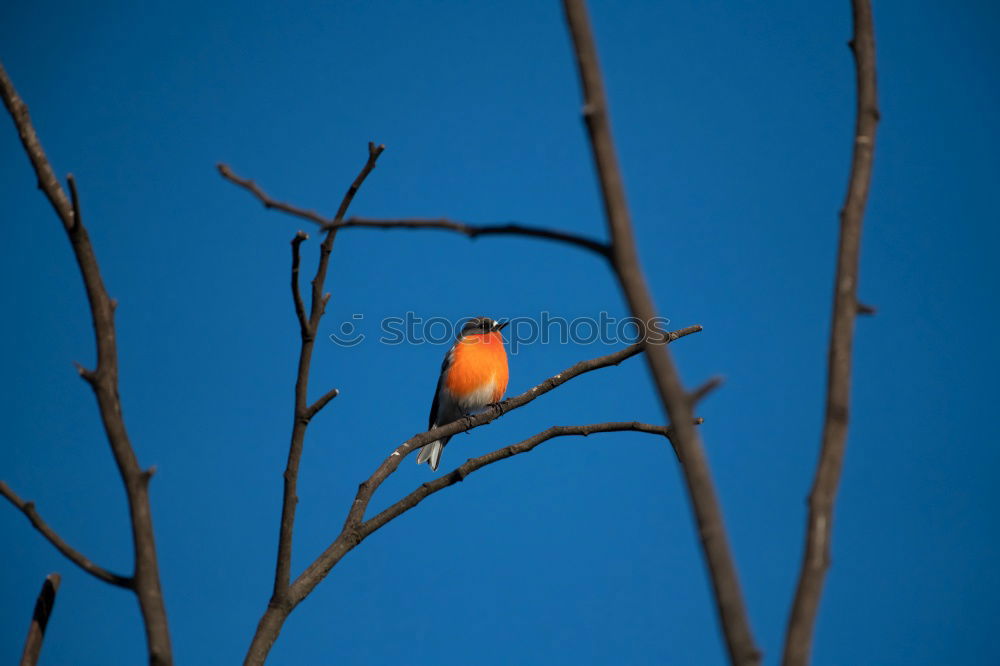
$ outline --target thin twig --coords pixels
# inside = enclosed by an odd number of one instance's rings
[[[711,393],[720,387],[725,381],[720,377],[716,376],[709,379],[690,393],[690,400],[692,405],[696,405],[698,404]]]
[[[291,278],[291,287],[294,307],[301,331],[303,335],[309,333],[309,324],[306,317],[305,308],[301,294],[299,283],[299,275],[301,259],[300,256],[300,247],[303,242],[308,239],[308,235],[304,232],[300,230],[291,241],[292,255]]]
[[[71,546],[42,519],[33,502],[24,500],[17,495],[5,482],[0,481],[0,494],[23,513],[37,530],[58,550],[68,559],[85,571],[98,579],[113,585],[129,589],[133,589],[133,582],[132,578],[114,573],[96,564]]]
[[[36,173],[38,187],[45,195],[63,224],[65,230],[69,231],[73,225],[73,208],[51,166],[33,126],[27,106],[17,92],[4,67],[0,63],[0,96],[15,125],[25,151]]]
[[[157,666],[173,663],[167,618],[161,588],[148,490],[149,477],[140,466],[127,433],[118,388],[118,363],[114,317],[115,303],[109,296],[102,279],[98,262],[86,228],[74,213],[74,208],[56,177],[34,130],[26,106],[17,93],[4,68],[0,64],[0,95],[16,127],[24,149],[35,170],[39,186],[48,198],[68,235],[85,287],[91,313],[97,348],[97,365],[94,370],[81,373],[94,391],[105,432],[127,495],[135,563],[132,588],[137,596],[144,622],[150,664]]]
[[[872,11],[869,0],[852,0],[854,35],[851,45],[855,60],[857,99],[853,154],[848,188],[840,218],[840,232],[828,360],[827,397],[820,455],[810,496],[803,557],[797,587],[790,611],[782,661],[784,666],[805,666],[810,659],[815,621],[829,563],[834,504],[841,474],[848,427],[850,396],[852,347],[856,317],[859,311],[857,291],[862,224],[871,180],[876,130],[879,117],[876,80],[876,57]]]
[[[424,229],[454,231],[474,239],[480,236],[499,235],[517,235],[544,239],[571,244],[594,252],[606,259],[609,258],[609,248],[607,244],[574,234],[557,230],[532,227],[513,222],[480,225],[476,225],[443,218],[411,218],[381,219],[352,217],[339,224],[330,225],[339,228],[408,229]]]
[[[320,257],[315,276],[312,282],[312,295],[310,321],[313,335],[315,334],[329,298],[329,294],[322,294],[333,245],[336,237],[336,228],[331,227],[327,231],[320,248]],[[378,159],[385,149],[384,144],[377,145],[373,142],[368,142],[368,158],[365,164],[345,194],[332,221],[335,225],[342,220],[360,187],[376,165]]]
[[[349,187],[340,204],[334,218],[334,223],[342,221],[354,197],[367,177],[374,168],[379,157],[385,149],[385,144],[376,145],[373,141],[368,143],[369,158],[359,174]]]
[[[244,661],[244,665],[253,666],[263,664],[286,619],[296,605],[309,595],[346,553],[362,540],[364,532],[363,526],[365,512],[376,490],[397,469],[404,458],[415,450],[441,437],[455,434],[482,426],[529,403],[573,378],[592,371],[616,365],[644,351],[644,346],[640,343],[606,355],[579,362],[521,394],[503,401],[498,410],[487,410],[469,418],[464,418],[413,436],[397,447],[359,487],[340,534],[322,554],[314,560],[294,582],[280,603],[271,602],[260,620]],[[651,333],[650,338],[664,344],[702,330],[702,326],[693,326],[660,336]]]
[[[857,312],[859,315],[872,316],[877,314],[877,309],[873,306],[863,303],[858,302],[857,307]]]
[[[331,401],[339,395],[339,389],[334,388],[329,391],[319,398],[311,405],[307,408],[307,415],[310,420]]]
[[[691,404],[667,349],[647,345],[646,358],[668,420],[676,426],[675,441],[682,463],[682,469],[714,591],[715,601],[731,662],[735,665],[745,666],[760,663],[760,652],[755,645],[735,565],[728,542],[721,509],[699,434],[692,424]],[[610,119],[595,44],[584,0],[563,0],[564,10],[573,42],[584,99],[583,113],[601,189],[611,240],[612,263],[632,314],[644,328],[644,323],[656,320],[656,310],[642,271],[635,244],[626,197],[612,137]]]
[[[225,179],[248,190],[258,198],[266,208],[276,210],[314,223],[325,229],[360,228],[389,229],[433,229],[457,232],[472,238],[490,235],[515,235],[546,239],[571,244],[596,253],[605,258],[609,258],[609,247],[604,243],[566,232],[550,229],[531,227],[512,222],[495,224],[478,225],[441,218],[374,219],[353,217],[346,220],[327,218],[316,212],[273,199],[258,185],[252,180],[239,177],[226,164],[220,164],[216,167]]]
[[[76,181],[73,174],[67,174],[67,181],[70,191],[73,216],[73,225],[82,224],[82,213]]]
[[[46,578],[39,593],[34,607],[32,619],[26,639],[19,666],[36,666],[40,653],[44,638],[46,627],[54,607],[57,593],[62,579],[58,573],[51,573]]]

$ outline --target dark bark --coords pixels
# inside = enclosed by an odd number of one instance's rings
[[[39,658],[48,621],[53,610],[56,597],[61,581],[59,573],[52,573],[47,576],[36,600],[31,621],[20,661],[20,666],[35,666]]]

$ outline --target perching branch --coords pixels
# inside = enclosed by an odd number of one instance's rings
[[[277,210],[314,223],[325,229],[358,228],[391,229],[431,229],[451,231],[466,235],[470,238],[492,235],[520,235],[568,243],[596,253],[607,259],[609,258],[609,247],[604,243],[559,230],[531,227],[515,223],[477,225],[441,218],[378,219],[353,217],[345,220],[341,218],[328,219],[314,211],[297,207],[271,198],[252,180],[239,177],[225,164],[220,164],[216,167],[225,179],[248,190],[260,200],[266,208]]]
[[[114,318],[115,303],[107,293],[89,236],[82,222],[75,182],[70,176],[70,186],[74,201],[69,200],[54,173],[31,122],[27,107],[16,91],[4,68],[0,64],[0,96],[14,123],[25,151],[35,170],[39,187],[47,197],[63,224],[79,267],[88,298],[97,347],[97,367],[93,370],[80,369],[80,374],[87,380],[95,394],[106,435],[128,498],[135,565],[132,588],[138,599],[144,622],[150,663],[157,665],[172,664],[172,654],[167,619],[161,590],[148,489],[149,476],[140,466],[127,434],[118,393],[118,364]]]
[[[468,418],[464,418],[415,435],[395,449],[366,481],[361,484],[345,522],[345,530],[356,529],[363,520],[366,509],[375,492],[384,480],[397,469],[402,460],[410,453],[433,441],[473,429],[491,422],[500,416],[521,407],[570,380],[592,371],[616,365],[644,350],[642,344],[638,343],[617,352],[576,363],[562,372],[547,379],[522,394],[503,400],[497,410],[487,410]],[[666,343],[702,330],[702,326],[693,326],[667,334],[665,338]],[[317,564],[323,569],[322,555],[307,571]],[[303,579],[304,573],[296,583]]]
[[[752,665],[760,662],[760,654],[754,643],[736,569],[728,542],[721,509],[698,432],[692,425],[691,401],[681,382],[668,350],[647,343],[645,355],[668,420],[676,429],[673,441],[679,452],[683,472],[714,591],[716,604],[731,662],[735,665]],[[607,104],[596,49],[584,0],[564,0],[563,4],[574,47],[584,98],[583,112],[599,180],[611,239],[611,259],[618,280],[633,316],[643,323],[655,320],[656,310],[642,271],[636,248],[623,184],[614,147]]]
[[[301,341],[297,375],[294,394],[295,398],[293,425],[288,457],[284,474],[284,485],[275,574],[271,604],[284,604],[287,597],[290,578],[293,533],[297,501],[297,478],[306,430],[311,419],[338,394],[337,388],[329,391],[312,404],[307,401],[309,375],[316,334],[328,297],[322,295],[330,256],[337,229],[329,229],[320,247],[320,259],[312,285],[310,312],[307,320],[299,288],[299,249],[306,236],[302,231],[298,232],[292,242],[292,291],[295,308],[301,331]],[[367,161],[343,197],[333,220],[341,220],[358,190],[386,147],[369,142]],[[219,168],[225,176],[224,166]]]
[[[271,603],[260,620],[244,662],[245,666],[263,664],[286,619],[298,603],[307,597],[348,551],[354,548],[366,536],[389,520],[384,515],[378,523],[364,522],[365,512],[376,490],[397,469],[404,458],[415,450],[437,439],[476,428],[525,405],[566,382],[588,372],[615,365],[643,351],[643,344],[636,344],[613,353],[579,362],[521,394],[503,401],[498,410],[489,410],[415,435],[397,447],[359,487],[340,534],[331,544],[291,585],[282,603]],[[692,326],[661,336],[660,345],[703,330],[701,326]],[[509,456],[503,455],[486,461],[476,469]],[[647,427],[633,423],[629,429],[641,429]],[[398,515],[413,507],[407,506]],[[366,533],[364,525],[369,525],[370,529]]]
[[[862,223],[871,180],[876,129],[879,118],[876,79],[876,57],[872,11],[869,0],[852,0],[854,36],[850,44],[855,60],[857,99],[852,163],[845,202],[840,215],[840,235],[833,301],[833,310],[828,358],[827,396],[820,456],[810,496],[803,559],[798,582],[789,617],[782,661],[784,666],[804,666],[809,663],[815,620],[829,563],[834,504],[841,474],[847,434],[850,397],[852,347],[856,316],[860,311],[857,294]]]
[[[25,642],[19,666],[36,666],[39,657],[48,621],[53,609],[57,593],[62,579],[58,573],[52,573],[47,576],[40,591],[35,603],[32,619]]]
[[[390,521],[414,507],[428,496],[464,480],[470,474],[488,465],[513,456],[530,451],[540,444],[553,438],[574,435],[587,436],[594,433],[630,431],[661,435],[672,441],[673,428],[669,426],[659,426],[636,422],[610,422],[576,426],[553,426],[529,438],[478,457],[469,459],[465,463],[444,476],[422,485],[394,504],[362,524],[359,530],[361,538],[366,537]],[[694,424],[701,424],[703,419],[694,419]]]
[[[133,588],[133,580],[129,577],[116,574],[94,563],[88,558],[72,547],[42,519],[33,502],[21,499],[5,482],[0,481],[0,494],[8,500],[25,515],[34,527],[58,550],[67,558],[86,572],[101,580],[110,584],[129,589]]]

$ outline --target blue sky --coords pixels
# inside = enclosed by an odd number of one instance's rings
[[[118,315],[124,412],[141,462],[158,467],[151,494],[177,663],[220,664],[240,661],[269,595],[298,341],[288,290],[289,241],[303,223],[266,211],[214,172],[221,160],[285,200],[332,213],[374,139],[388,148],[352,208],[366,216],[446,216],[476,222],[516,220],[603,238],[604,224],[585,137],[569,41],[557,3],[354,2],[271,5],[226,2],[72,3],[38,1],[0,6],[0,58],[27,101],[56,171],[78,176],[84,212]],[[591,7],[640,253],[660,310],[676,328],[700,323],[704,330],[672,348],[689,385],[721,373],[727,383],[700,406],[703,430],[759,645],[775,664],[800,557],[805,501],[818,449],[838,211],[846,184],[854,106],[849,2],[706,2],[595,2]],[[864,234],[860,296],[879,312],[858,322],[852,419],[830,573],[815,638],[815,665],[983,663],[1000,659],[993,637],[998,594],[995,391],[1000,137],[995,4],[875,1],[882,113],[872,193]],[[631,433],[556,440],[444,491],[364,542],[292,615],[272,653],[271,664],[724,663],[724,654],[678,468],[662,441]],[[71,366],[94,358],[83,290],[66,239],[35,183],[10,124],[0,130],[0,198],[5,202],[0,267],[4,367],[0,475],[72,543],[104,566],[125,572],[131,565],[124,496],[89,393]],[[358,312],[368,333],[387,315],[512,317],[624,315],[623,303],[604,264],[580,250],[517,238],[468,239],[443,232],[343,232],[332,255],[325,335]],[[337,385],[342,393],[310,428],[302,466],[294,570],[299,571],[333,539],[358,484],[397,443],[423,428],[445,345],[382,345],[372,341],[347,349],[324,341],[314,357],[312,395]],[[92,580],[65,561],[11,507],[0,507],[4,551],[0,582],[0,663],[16,660],[38,586],[51,570],[65,576],[42,656],[43,664],[135,664],[144,658],[139,614],[132,595]],[[556,424],[662,417],[640,358],[575,381],[447,447],[443,465],[453,465]],[[573,363],[614,346],[529,344],[511,361],[510,393],[519,393]],[[432,477],[408,461],[375,498],[375,510]],[[316,242],[304,245],[306,269],[314,266]]]

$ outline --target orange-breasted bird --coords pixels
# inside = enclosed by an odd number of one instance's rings
[[[429,428],[445,425],[500,401],[505,393],[508,381],[508,364],[503,339],[500,332],[509,322],[499,322],[486,317],[478,317],[470,320],[465,324],[457,340],[445,356],[430,412]],[[417,458],[417,464],[428,462],[433,471],[437,469],[443,449],[449,440],[448,436],[427,444],[421,449]]]

